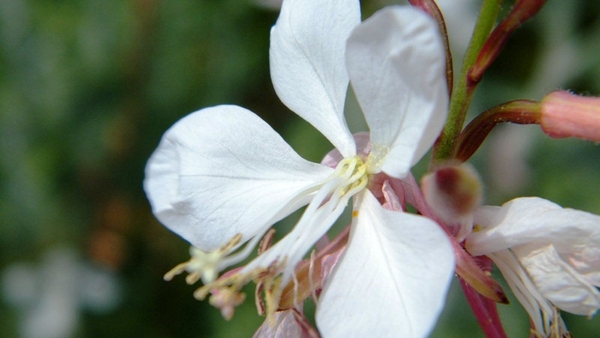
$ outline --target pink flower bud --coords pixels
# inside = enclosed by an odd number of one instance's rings
[[[555,91],[546,96],[541,103],[541,118],[540,120],[543,131],[548,135],[555,138],[575,137],[596,142],[600,142],[600,98],[579,96],[565,91]]]
[[[476,207],[479,206],[482,198],[482,189],[479,177],[473,168],[464,162],[463,164],[457,166],[451,165],[440,167],[434,172],[425,175],[422,179],[422,187],[424,198],[434,214],[450,227],[454,229],[454,235],[460,243],[471,230],[473,225],[472,221],[473,213]]]

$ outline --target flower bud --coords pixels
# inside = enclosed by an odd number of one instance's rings
[[[546,96],[541,103],[541,116],[540,121],[543,131],[548,135],[555,138],[575,137],[596,142],[600,142],[600,98],[579,96],[565,91],[555,91]]]
[[[479,177],[470,165],[464,163],[458,166],[450,165],[440,167],[433,172],[426,175],[422,178],[422,184],[423,194],[426,201],[435,215],[443,222],[452,228],[455,227],[455,235],[459,243],[472,229],[472,219],[475,208],[480,205],[482,196],[482,188]]]

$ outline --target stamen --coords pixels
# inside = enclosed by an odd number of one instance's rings
[[[312,299],[316,305],[317,301],[316,289],[313,281],[314,277],[315,256],[316,252],[312,250],[309,265],[309,274],[308,281],[309,279],[310,290],[312,290]],[[294,290],[295,288],[294,299],[294,303],[298,303],[297,290],[298,292],[298,283],[299,282],[295,281],[295,285]]]
[[[261,296],[264,288],[264,281],[259,281],[256,283],[255,294],[255,305],[257,309],[258,314],[262,316],[266,311],[265,309],[266,307],[263,300]],[[274,239],[275,229],[271,228],[264,236],[259,244],[258,249],[258,254],[261,255],[270,248],[273,240]]]
[[[357,156],[340,161],[332,177],[319,188],[294,229],[273,247],[270,247],[273,233],[268,233],[259,246],[259,256],[245,266],[234,272],[207,283],[195,291],[194,297],[201,300],[212,294],[210,303],[220,308],[224,318],[232,317],[234,308],[243,300],[241,288],[252,280],[257,284],[257,294],[264,293],[264,302],[257,300],[257,307],[260,313],[266,312],[269,321],[274,322],[274,314],[278,309],[284,286],[295,276],[295,268],[318,239],[323,236],[344,210],[352,196],[366,188],[368,181],[367,168],[362,158]],[[234,248],[237,242],[218,251],[222,255],[210,262],[219,269],[236,263],[246,258],[259,241],[261,236],[255,236],[247,243],[245,248],[234,255],[226,256]],[[194,275],[189,278],[198,280],[199,270],[204,281],[206,271],[191,264],[201,260],[204,270],[207,264],[200,259],[192,260],[180,265],[170,272],[169,276],[185,271],[192,271]],[[296,299],[298,290],[294,290]]]
[[[209,303],[220,310],[222,315],[225,320],[229,320],[233,317],[234,313],[236,307],[243,303],[245,299],[245,294],[238,292],[228,288],[218,289],[212,291],[212,295],[210,298]]]
[[[295,267],[302,259],[319,238],[321,238],[338,218],[347,205],[349,200],[352,196],[366,188],[368,181],[368,171],[366,165],[361,157],[356,156],[349,158],[343,159],[336,168],[332,178],[321,187],[308,206],[294,229],[277,244],[248,264],[243,270],[248,271],[267,266],[278,260],[287,259],[290,264],[282,268],[282,284],[287,284],[293,276]]]
[[[271,227],[263,237],[259,244],[258,251],[259,255],[263,253],[270,247],[271,247],[274,237],[275,233],[275,229]]]
[[[249,257],[252,251],[256,246],[263,236],[264,232],[257,235],[250,239],[243,249],[238,252],[232,254],[223,258],[218,267],[219,271],[223,270],[227,267],[234,265],[244,260]],[[241,240],[241,234],[237,234],[240,236]]]
[[[245,299],[245,295],[240,290],[252,280],[259,286],[259,290],[264,291],[265,298],[266,312],[268,318],[272,317],[278,308],[279,302],[283,288],[281,286],[281,274],[286,264],[286,260],[280,263],[276,262],[265,268],[257,268],[244,274],[243,269],[238,269],[229,274],[225,274],[215,281],[206,284],[197,289],[194,293],[194,297],[198,300],[204,300],[207,296],[211,295],[209,300],[210,304],[220,309],[224,318],[228,320],[233,316],[235,307],[241,304]],[[259,311],[264,313],[263,302],[257,302]]]
[[[561,317],[559,312],[557,308],[553,306],[553,317],[554,319],[551,324],[550,333],[550,337],[565,338],[572,338],[571,334],[567,329],[565,324]]]
[[[369,169],[369,173],[374,174],[380,172],[381,168],[387,157],[390,151],[389,147],[373,144],[371,144],[371,150],[367,159],[367,168]]]
[[[275,319],[276,319],[274,315],[279,306],[279,302],[283,288],[281,286],[281,282],[282,278],[278,275],[277,277],[268,279],[266,284],[267,288],[266,287],[265,295],[267,310],[267,319],[272,327],[275,325]]]
[[[500,269],[501,272],[517,298],[528,313],[536,331],[544,331],[544,338],[551,330],[550,325],[561,318],[554,316],[554,312],[555,308],[543,297],[518,260],[510,250],[503,250],[498,252],[488,255]]]
[[[347,158],[341,161],[336,169],[335,174],[344,180],[343,184],[340,185],[339,193],[341,197],[347,194],[351,196],[365,188],[368,182],[367,165],[360,156],[354,156],[356,157]]]
[[[164,280],[169,281],[183,272],[188,272],[189,274],[186,278],[186,283],[190,285],[195,283],[201,279],[205,284],[214,281],[223,267],[223,258],[229,254],[241,240],[243,234],[237,234],[227,243],[217,250],[211,252],[207,252],[195,247],[190,247],[190,255],[191,257],[189,261],[179,264],[164,275]]]

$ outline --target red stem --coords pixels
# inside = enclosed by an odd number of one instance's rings
[[[449,96],[452,94],[453,84],[453,66],[452,57],[448,37],[445,21],[441,12],[434,0],[409,0],[412,6],[416,7],[421,9],[430,15],[437,22],[439,30],[442,36],[445,50],[446,54],[446,78]]]
[[[457,143],[455,158],[463,162],[469,159],[481,145],[493,128],[500,123],[508,122],[518,124],[540,124],[540,103],[532,100],[516,100],[501,104],[482,113],[470,122],[460,134]]]
[[[518,0],[515,4],[508,16],[497,26],[488,38],[481,50],[475,63],[468,73],[467,78],[469,88],[474,88],[480,81],[485,71],[492,64],[499,54],[511,35],[521,24],[529,19],[538,12],[547,0]]]
[[[460,283],[464,293],[479,323],[487,338],[507,338],[506,333],[505,333],[496,307],[496,303],[489,299],[482,296],[459,276]]]

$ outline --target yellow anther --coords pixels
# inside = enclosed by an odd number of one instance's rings
[[[353,156],[355,157],[346,158],[340,161],[336,169],[336,175],[345,180],[339,191],[341,197],[351,192],[356,193],[366,187],[368,180],[367,169],[367,165],[360,156]]]
[[[164,275],[164,280],[169,281],[175,276],[180,274],[185,271],[190,274],[186,277],[186,283],[191,285],[202,279],[204,283],[209,283],[213,281],[218,277],[219,271],[219,265],[223,258],[227,256],[230,252],[240,241],[242,237],[242,234],[238,234],[217,250],[211,252],[207,252],[195,247],[190,247],[190,253],[191,257],[189,261],[179,264]]]
[[[264,267],[258,268],[244,274],[240,273],[241,269],[236,271],[231,271],[212,282],[206,284],[197,289],[194,293],[194,297],[198,300],[203,300],[210,295],[210,304],[220,309],[222,314],[225,319],[229,320],[233,315],[235,307],[241,304],[245,299],[245,295],[241,291],[243,287],[251,281],[260,285],[265,294],[266,309],[267,317],[270,318],[278,309],[282,291],[281,284],[281,274],[286,264],[286,260],[280,263],[275,262],[268,267]]]
[[[370,174],[378,173],[381,169],[381,167],[387,158],[390,151],[390,147],[375,144],[371,144],[371,151],[367,159],[367,166]]]

